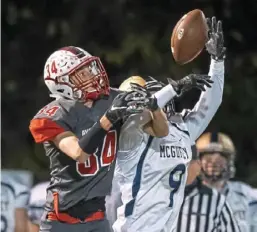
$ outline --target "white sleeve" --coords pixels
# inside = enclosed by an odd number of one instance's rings
[[[250,192],[249,197],[250,195],[249,210],[249,216],[250,222],[249,220],[250,226],[250,232],[257,232],[257,189],[253,188],[250,188]]]
[[[156,97],[158,106],[162,109],[170,100],[174,98],[177,94],[173,88],[170,84],[167,85],[153,95]]]
[[[192,140],[195,141],[204,131],[217,111],[222,101],[224,82],[224,62],[218,62],[212,59],[210,66],[209,75],[214,82],[211,88],[207,88],[205,92],[202,92],[199,100],[195,106],[192,111],[183,111],[181,115],[184,115],[184,120],[186,124]]]
[[[250,232],[257,232],[257,200],[255,201],[253,201],[249,203],[249,209],[250,225]]]
[[[111,195],[106,196],[106,215],[109,222],[111,231],[112,231],[112,226],[117,219],[117,210],[122,204],[121,197],[121,193],[119,188],[118,181],[117,182],[115,175],[112,182],[112,188]]]
[[[119,139],[119,153],[123,152],[128,153],[129,153],[133,150],[137,149],[141,144],[143,141],[145,136],[146,136],[144,132],[143,133],[142,125],[144,125],[146,121],[151,121],[147,119],[149,118],[149,112],[142,112],[144,113],[140,114],[131,115],[122,126]]]

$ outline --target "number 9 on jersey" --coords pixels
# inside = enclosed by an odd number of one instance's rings
[[[174,195],[178,190],[181,184],[181,181],[184,174],[185,174],[186,168],[184,164],[178,164],[171,172],[169,178],[169,184],[172,190],[171,189],[170,198],[170,202],[169,207],[173,207],[173,201]]]

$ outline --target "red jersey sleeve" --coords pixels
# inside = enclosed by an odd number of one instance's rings
[[[60,126],[55,122],[50,119],[46,118],[35,118],[31,120],[29,127],[31,133],[34,138],[35,142],[40,143],[47,141],[51,141],[53,139],[59,134],[66,131],[65,130],[65,129]]]
[[[42,143],[46,141],[50,141],[54,139],[57,135],[66,131],[72,131],[72,124],[71,109],[67,107],[63,106],[59,102],[55,101],[54,101],[41,109],[31,121],[29,127],[31,133],[36,143]]]

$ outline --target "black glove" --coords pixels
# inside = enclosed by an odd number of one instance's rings
[[[157,80],[150,76],[149,77],[150,80],[147,81],[145,86],[147,90],[148,90],[152,93],[154,93],[160,90],[164,87],[167,86],[162,82]],[[167,118],[170,118],[170,116],[175,114],[175,107],[174,100],[172,99],[164,106],[163,110],[167,116]]]
[[[222,27],[222,22],[220,21],[219,20],[217,24],[216,17],[212,17],[212,21],[210,18],[205,19],[207,20],[208,30],[209,28],[208,35],[209,39],[205,46],[206,46],[206,49],[211,56],[211,57],[217,61],[222,61],[225,59],[225,55],[226,49],[224,46],[224,39]]]
[[[106,111],[105,115],[109,121],[113,124],[114,124],[121,119],[130,115],[131,114],[141,113],[143,111],[144,107],[144,94],[143,96],[139,93],[137,92],[132,91],[128,92],[123,92],[116,96],[112,103],[111,107]]]
[[[152,96],[151,92],[147,89],[144,87],[143,87],[136,83],[130,83],[131,89],[139,94],[139,95],[144,97],[144,99],[139,102],[139,104],[143,104],[146,108],[153,112],[154,111],[156,111],[159,107],[157,103],[157,100],[155,96]],[[135,97],[134,100],[138,101],[137,97],[136,99]]]
[[[145,88],[153,94],[158,91],[162,89],[164,86],[165,88],[165,84],[162,82],[158,81],[152,77],[150,76],[148,76],[149,80],[146,83]]]
[[[211,85],[213,82],[208,75],[193,74],[189,74],[189,75],[181,79],[182,80],[175,81],[170,78],[167,78],[169,84],[171,84],[173,88],[176,92],[178,97],[182,96],[186,91],[188,91],[193,88],[197,88],[201,90],[201,91],[205,91],[205,87],[206,85],[209,89],[211,86]]]

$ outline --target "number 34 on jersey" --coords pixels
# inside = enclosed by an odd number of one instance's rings
[[[80,175],[85,177],[88,176],[93,176],[97,174],[101,167],[105,167],[110,165],[114,160],[116,154],[117,144],[117,134],[116,130],[112,130],[107,133],[107,134],[104,139],[102,147],[97,149],[97,151],[89,157],[89,159],[84,163],[77,163],[76,165],[77,171]]]

